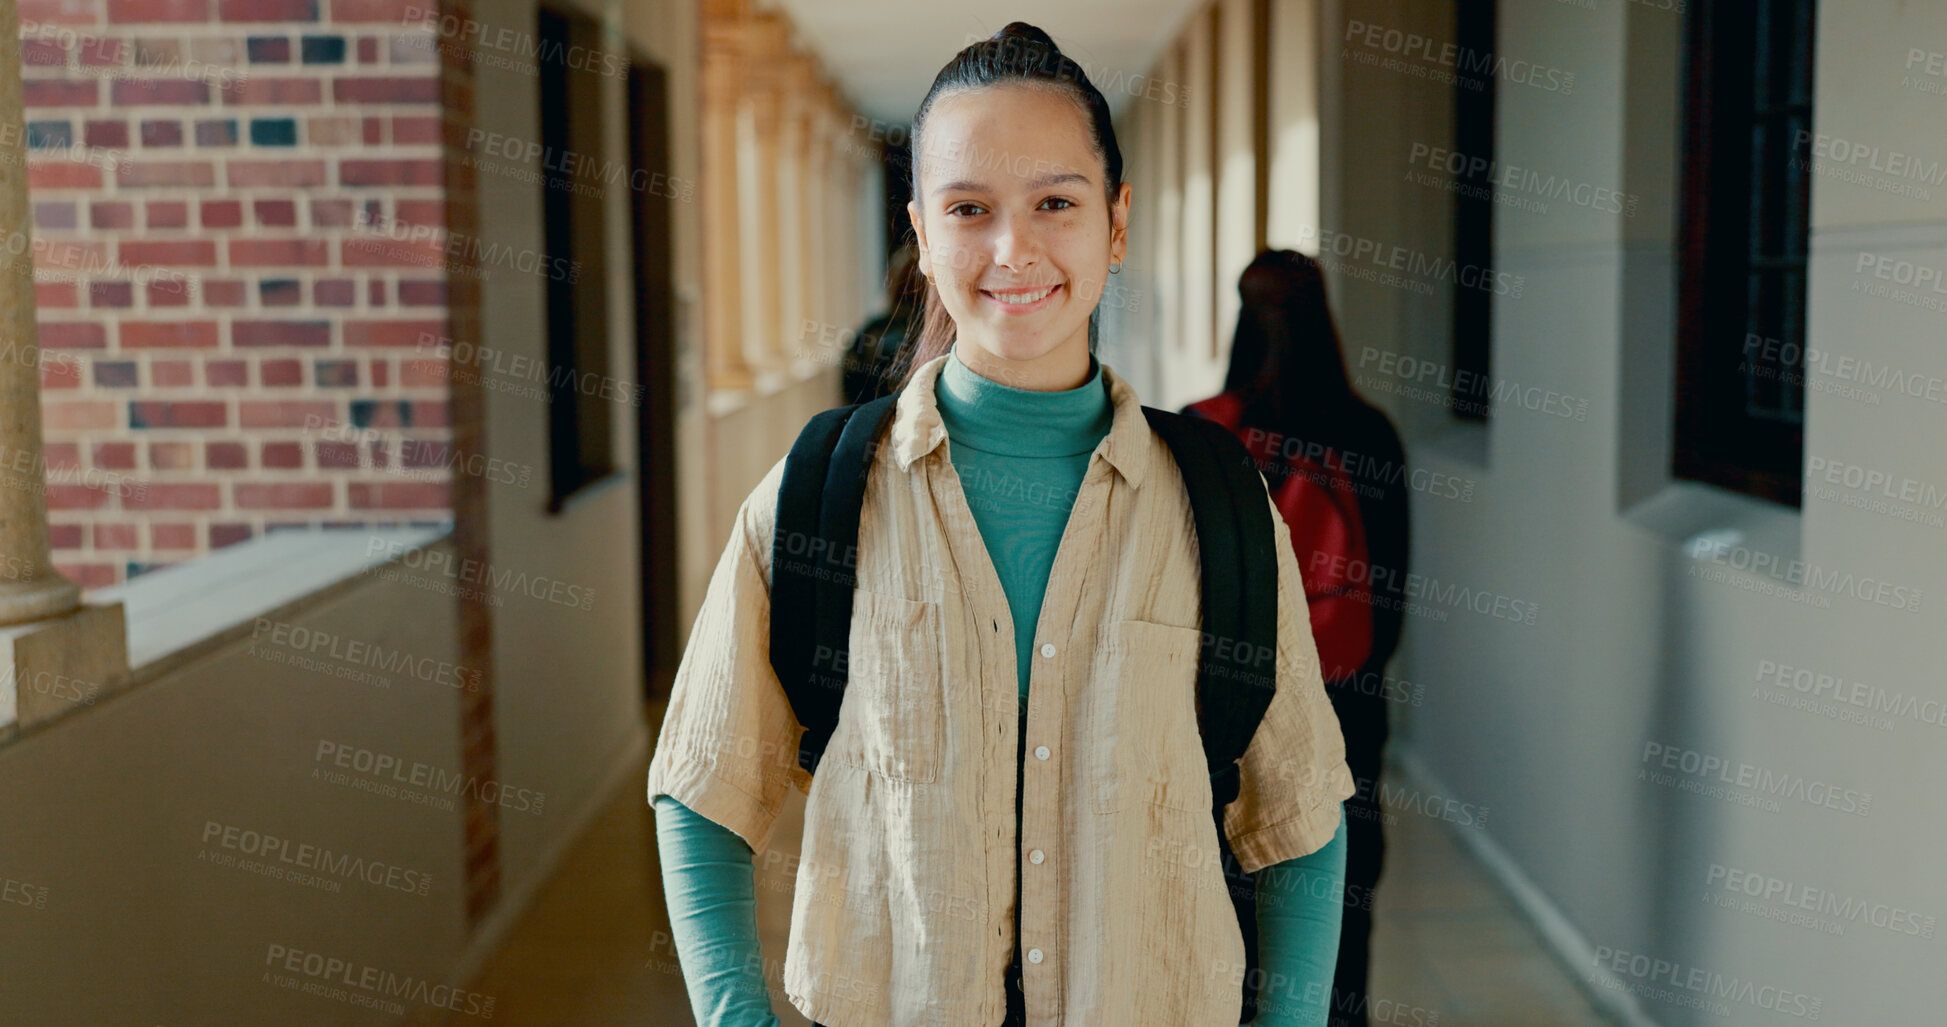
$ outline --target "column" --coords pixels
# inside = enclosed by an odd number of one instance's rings
[[[823,317],[834,322],[841,321],[846,312],[841,297],[848,270],[843,240],[846,214],[845,197],[854,184],[848,172],[850,151],[862,142],[863,135],[852,131],[850,115],[836,89],[826,82],[821,99],[826,112],[828,144],[821,155],[821,254],[826,270],[821,280]]]
[[[738,108],[741,91],[746,0],[711,0],[704,12],[701,84],[702,190],[706,381],[711,391],[749,389],[755,378],[743,352],[742,284],[738,158]]]
[[[1160,389],[1163,382],[1174,381],[1189,347],[1186,341],[1184,303],[1186,276],[1184,272],[1185,112],[1180,91],[1183,87],[1183,48],[1180,42],[1171,45],[1159,63],[1158,72],[1164,84],[1157,120],[1158,163],[1152,180],[1150,208],[1157,213],[1148,233],[1154,241],[1154,281],[1156,285],[1155,335],[1159,349],[1157,387],[1160,402],[1169,400]]]
[[[1190,106],[1185,110],[1181,137],[1184,157],[1180,254],[1183,282],[1180,307],[1182,314],[1178,329],[1187,361],[1179,370],[1193,373],[1207,366],[1216,350],[1216,199],[1214,154],[1216,105],[1213,90],[1216,71],[1214,55],[1216,7],[1206,7],[1188,21],[1184,35],[1179,87],[1189,89]]]
[[[806,111],[807,96],[802,92],[809,82],[810,60],[788,50],[775,61],[777,90],[776,215],[774,219],[778,281],[776,321],[772,336],[781,344],[781,367],[790,368],[802,348],[809,302],[804,288],[807,280],[804,253],[808,219],[805,193]]]
[[[825,276],[837,270],[820,257],[828,229],[826,179],[822,167],[827,139],[826,123],[829,114],[824,105],[820,79],[815,64],[808,60],[801,66],[798,86],[803,99],[800,109],[802,148],[797,158],[800,232],[797,257],[800,285],[800,316],[804,321],[820,325],[838,320],[837,314],[823,300],[823,283]],[[816,338],[804,341],[797,349],[802,353]],[[840,330],[854,330],[858,325],[841,325]]]
[[[0,131],[0,222],[7,232],[0,254],[6,274],[0,276],[0,624],[12,624],[64,614],[79,605],[79,588],[53,570],[46,523],[36,314],[24,132],[18,130],[24,123],[23,90],[19,62],[9,61],[0,72],[0,123],[12,131]],[[0,40],[13,47],[18,36],[15,0],[0,0]]]
[[[805,251],[807,262],[809,308],[806,315],[822,325],[836,321],[838,312],[829,301],[829,283],[832,276],[842,271],[842,265],[835,265],[823,256],[829,252],[832,227],[830,209],[832,185],[828,169],[833,135],[832,112],[828,104],[824,83],[816,82],[811,108],[810,133],[811,144],[806,163],[808,184],[807,235]],[[810,356],[821,356],[813,351]]]
[[[55,571],[51,560],[45,502],[46,467],[43,459],[38,345],[25,142],[23,88],[19,61],[0,63],[0,125],[16,129],[0,133],[0,261],[0,738],[11,737],[23,728],[96,700],[127,679],[126,637],[120,604],[82,604],[78,587]],[[0,0],[0,45],[13,46],[18,38],[17,0]]]
[[[1320,137],[1320,49],[1317,4],[1312,0],[1275,0],[1271,15],[1271,59],[1269,63],[1268,119],[1272,150],[1268,177],[1275,184],[1268,194],[1267,247],[1299,250],[1316,256],[1322,177]]]
[[[1216,157],[1212,170],[1215,187],[1213,270],[1214,327],[1206,353],[1212,365],[1203,376],[1207,379],[1226,359],[1241,304],[1236,283],[1256,253],[1261,213],[1257,208],[1258,191],[1254,125],[1257,116],[1254,5],[1250,0],[1218,0],[1218,31],[1213,34],[1215,73],[1213,132]],[[1214,383],[1220,387],[1223,375],[1216,373]]]
[[[739,178],[745,192],[740,205],[745,352],[759,374],[780,374],[784,365],[785,337],[780,333],[782,273],[788,258],[781,247],[779,189],[779,165],[784,150],[779,139],[782,117],[780,64],[787,52],[787,26],[779,15],[759,13],[751,19],[743,80],[742,138],[739,150]]]

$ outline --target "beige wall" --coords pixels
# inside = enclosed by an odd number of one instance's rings
[[[466,948],[461,814],[358,789],[323,775],[389,785],[390,775],[356,773],[319,756],[322,742],[460,773],[458,689],[395,675],[387,687],[300,669],[252,653],[247,637],[0,749],[0,816],[8,826],[0,877],[46,891],[41,909],[10,904],[0,922],[0,951],[10,979],[34,985],[7,989],[5,1020],[21,1024],[193,1023],[221,1009],[223,1023],[398,1023],[372,1010],[288,991],[262,980],[273,944],[438,982],[450,980]],[[459,661],[453,601],[430,591],[369,579],[282,622],[448,664]],[[290,860],[301,843],[431,876],[426,895],[339,877],[338,893],[199,859],[203,853],[249,858],[248,853],[204,836],[210,823],[229,828],[287,839]],[[560,829],[573,814],[577,796],[547,791],[538,814],[502,810],[503,824],[519,819]],[[522,779],[527,767],[506,767],[501,781],[512,788],[548,788]],[[260,853],[255,857],[282,868],[286,859]]]
[[[1424,403],[1397,403],[1391,394],[1362,385],[1360,361],[1369,349],[1449,363],[1453,287],[1446,281],[1416,279],[1414,289],[1373,278],[1374,264],[1347,253],[1346,247],[1395,247],[1430,257],[1451,257],[1453,206],[1449,194],[1404,180],[1411,146],[1452,147],[1453,104],[1449,86],[1346,59],[1346,23],[1349,18],[1443,41],[1454,39],[1453,4],[1382,0],[1372,3],[1325,3],[1318,38],[1321,74],[1322,182],[1319,225],[1299,223],[1284,245],[1317,257],[1326,268],[1328,288],[1349,370],[1365,396],[1390,414],[1408,437],[1428,437],[1452,431],[1446,411]]]

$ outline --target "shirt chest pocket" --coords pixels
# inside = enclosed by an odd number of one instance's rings
[[[939,604],[855,589],[848,652],[841,655],[849,679],[826,758],[898,781],[926,784],[936,780],[942,763],[945,727]]]
[[[1139,620],[1121,620],[1108,624],[1088,692],[1092,698],[1089,725],[1095,743],[1089,770],[1092,809],[1098,813],[1113,813],[1138,801],[1173,809],[1209,811],[1213,800],[1200,736],[1196,727],[1195,687],[1201,636],[1200,629]]]

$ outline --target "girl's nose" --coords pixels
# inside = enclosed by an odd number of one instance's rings
[[[1016,270],[1022,270],[1035,264],[1041,255],[1041,243],[1031,213],[1016,213],[1005,220],[995,243],[994,261],[997,265]]]

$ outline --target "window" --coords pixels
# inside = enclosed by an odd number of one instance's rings
[[[540,121],[542,139],[544,239],[546,282],[548,379],[550,396],[550,512],[558,512],[569,496],[612,473],[612,408],[602,384],[609,380],[609,327],[605,279],[604,191],[577,180],[575,169],[595,161],[602,152],[602,77],[582,67],[571,66],[569,55],[600,52],[601,41],[598,23],[580,12],[542,8],[538,13]]]
[[[1491,365],[1492,293],[1484,289],[1454,289],[1451,412],[1458,419],[1485,422],[1491,410],[1489,380]],[[1461,154],[1494,154],[1494,79],[1492,75],[1466,76],[1453,90],[1455,109],[1455,150]],[[1460,189],[1455,192],[1454,229],[1455,262],[1461,267],[1492,267],[1493,192],[1491,184],[1481,189]],[[1496,3],[1492,0],[1473,0],[1459,5],[1456,41],[1462,52],[1491,55],[1495,50]]]
[[[1756,0],[1749,4],[1693,4],[1689,11],[1681,239],[1674,474],[1794,507],[1800,503],[1803,444],[1806,262],[1809,208],[1811,110],[1814,12],[1813,0]]]

